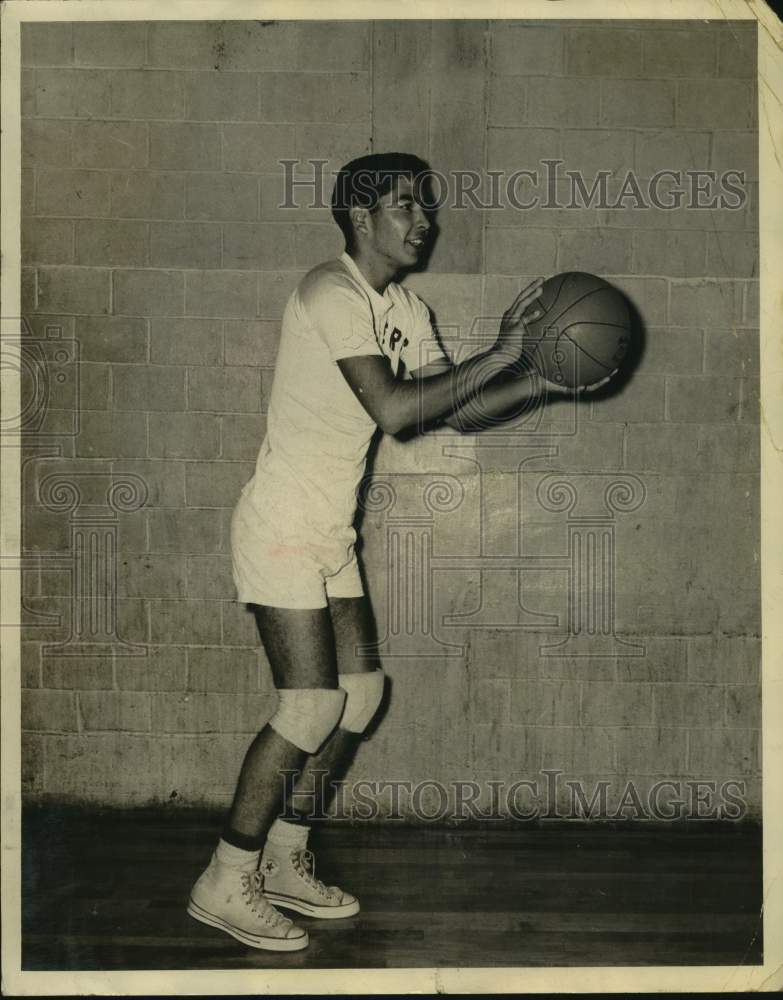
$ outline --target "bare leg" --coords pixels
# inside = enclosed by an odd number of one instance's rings
[[[333,626],[329,609],[295,610],[253,605],[261,639],[271,667],[275,684],[277,688],[337,688],[337,669]],[[262,840],[281,809],[285,796],[284,772],[302,769],[308,755],[267,725],[260,732],[247,751],[240,773],[232,806],[226,822],[226,829],[255,840]]]
[[[317,755],[309,756],[288,800],[287,818],[294,820],[298,818],[306,823],[310,819],[324,818],[334,794],[332,783],[341,781],[350,765],[362,740],[362,734],[352,733],[338,727]],[[333,629],[338,671],[342,673],[371,672],[380,666],[376,656],[357,653],[356,645],[368,645],[375,640],[374,624],[369,599],[364,596],[359,598],[328,598]]]

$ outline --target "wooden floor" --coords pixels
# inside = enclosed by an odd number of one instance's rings
[[[229,937],[195,921],[184,913],[190,887],[208,860],[219,829],[218,819],[174,811],[167,816],[139,813],[90,816],[36,811],[25,816],[23,866],[23,970],[130,970],[222,968],[363,968],[529,966],[753,965],[762,963],[761,897],[761,836],[759,830],[713,829],[696,824],[683,832],[538,826],[498,830],[329,826],[313,831],[310,845],[317,850],[318,875],[357,894],[363,909],[353,918],[329,922],[297,917],[310,932],[310,948],[285,956],[246,948]]]

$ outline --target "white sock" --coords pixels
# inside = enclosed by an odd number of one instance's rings
[[[280,819],[276,819],[269,831],[267,842],[280,847],[293,848],[305,848],[310,828],[304,825],[293,824]]]
[[[238,869],[252,871],[256,869],[260,858],[260,851],[250,851],[242,849],[230,844],[221,838],[218,843],[215,853],[217,860],[228,867]]]

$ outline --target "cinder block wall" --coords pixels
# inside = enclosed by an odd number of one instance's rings
[[[440,639],[464,646],[456,658],[385,657],[393,692],[382,727],[361,748],[351,779],[482,783],[538,780],[547,768],[586,784],[607,781],[612,803],[631,779],[642,797],[657,780],[745,781],[750,815],[760,814],[759,687],[758,341],[755,26],[751,23],[601,22],[356,22],[324,24],[232,22],[23,25],[23,310],[35,338],[75,338],[80,346],[79,395],[53,386],[42,427],[25,437],[23,548],[43,562],[24,571],[23,710],[25,787],[28,797],[133,805],[156,802],[226,805],[247,742],[273,709],[275,694],[251,615],[233,599],[228,538],[230,511],[253,466],[262,435],[282,307],[303,271],[342,248],[325,210],[281,211],[280,158],[326,158],[329,170],[364,151],[400,148],[419,152],[438,170],[530,170],[546,157],[587,175],[608,168],[614,190],[629,169],[644,182],[660,169],[745,170],[751,199],[742,211],[613,209],[444,211],[429,271],[410,278],[450,337],[468,338],[476,317],[498,316],[525,279],[575,268],[607,276],[630,296],[645,323],[646,349],[632,381],[611,399],[579,404],[577,434],[547,438],[572,419],[567,403],[548,409],[538,442],[557,446],[531,463],[528,443],[488,449],[479,438],[432,437],[404,444],[384,439],[375,463],[376,477],[399,486],[397,515],[421,515],[421,485],[451,475],[465,492],[461,501],[433,515],[433,598]],[[550,470],[561,471],[593,504],[614,476],[633,475],[644,485],[644,503],[615,519],[617,633],[645,647],[644,657],[540,655],[568,615],[567,573],[525,572],[515,607],[551,617],[546,628],[521,630],[492,612],[516,592],[516,576],[449,567],[447,556],[564,553],[568,517],[536,502],[536,487]],[[105,479],[134,474],[147,485],[143,508],[117,514],[118,636],[147,648],[148,656],[52,656],[43,645],[68,639],[72,623],[70,561],[73,516],[106,513]],[[382,634],[385,627],[388,510],[364,515],[365,566]],[[80,494],[79,512],[49,509],[43,489],[50,474],[71,476]]]

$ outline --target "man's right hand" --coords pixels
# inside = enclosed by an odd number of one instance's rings
[[[533,311],[528,316],[524,316],[526,309],[539,298],[542,292],[543,278],[539,278],[521,291],[510,307],[503,315],[497,340],[493,346],[492,351],[509,359],[509,363],[515,363],[519,360],[523,353],[527,321],[534,320],[543,315],[543,310],[539,309]]]

